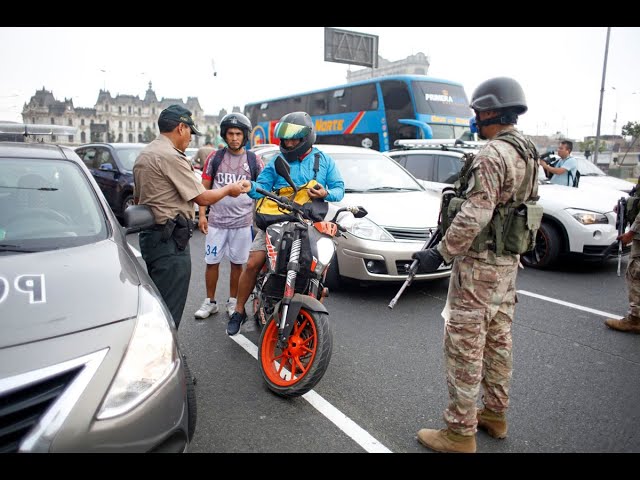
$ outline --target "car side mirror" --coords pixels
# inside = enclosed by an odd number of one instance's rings
[[[139,232],[141,230],[149,228],[155,225],[155,218],[151,208],[147,205],[131,205],[124,210],[123,217],[123,222],[126,234]]]
[[[110,163],[105,163],[100,165],[99,170],[104,171],[114,171],[114,168],[112,164]]]

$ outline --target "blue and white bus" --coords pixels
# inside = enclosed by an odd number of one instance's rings
[[[313,120],[318,144],[326,143],[361,146],[381,151],[389,150],[397,139],[456,139],[470,136],[469,119],[473,115],[462,83],[419,75],[394,75],[372,78],[367,80],[246,104],[243,112],[251,121],[254,127],[251,137],[251,146],[267,143],[279,143],[273,136],[274,126],[284,114],[295,111],[304,111],[310,114]]]

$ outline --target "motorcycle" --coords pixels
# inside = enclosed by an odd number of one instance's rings
[[[345,212],[351,212],[355,218],[364,217],[368,212],[362,207],[343,207],[338,209],[332,220],[322,220],[309,204],[302,206],[283,196],[258,188],[257,192],[275,201],[282,211],[292,214],[289,220],[272,224],[266,228],[267,259],[257,279],[252,301],[255,321],[261,329],[258,350],[258,360],[263,378],[268,388],[277,395],[288,398],[300,396],[308,392],[320,381],[327,369],[332,355],[333,333],[323,301],[328,295],[328,289],[324,285],[325,278],[336,249],[335,240],[347,229],[338,223],[338,217]],[[288,163],[280,156],[275,161],[276,172],[285,179],[294,190],[298,191],[291,178]],[[326,206],[326,202],[310,202],[317,204]]]

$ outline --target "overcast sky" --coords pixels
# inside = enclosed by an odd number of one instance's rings
[[[38,89],[46,88],[58,99],[72,98],[75,107],[94,107],[100,89],[104,87],[113,95],[128,94],[143,98],[150,80],[159,99],[197,97],[206,114],[217,114],[221,108],[243,107],[245,103],[346,83],[347,69],[357,70],[362,67],[324,61],[324,27],[277,27],[267,28],[245,27],[0,27],[0,66],[0,121],[22,121],[22,107]],[[476,85],[489,78],[504,75],[514,77],[524,88],[530,110],[520,118],[519,127],[527,134],[549,135],[559,131],[573,139],[596,134],[606,40],[607,27],[335,27],[379,36],[379,56],[394,62],[420,51],[431,59],[428,75],[462,82],[470,99]],[[617,113],[616,134],[627,121],[640,121],[640,27],[611,27],[600,134],[612,134]]]

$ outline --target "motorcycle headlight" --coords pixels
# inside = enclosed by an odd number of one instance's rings
[[[97,415],[97,419],[105,419],[117,416],[131,410],[154,392],[165,380],[177,366],[178,360],[177,347],[164,310],[160,300],[152,292],[149,287],[140,286],[138,316],[133,334],[121,365]]]
[[[357,218],[353,217],[353,222],[340,222],[347,230],[351,234],[362,239],[380,241],[394,241],[393,237],[386,231],[372,221],[365,217],[361,218]]]
[[[607,218],[604,214],[596,212],[586,210],[574,209],[571,208],[566,210],[571,216],[579,222],[584,225],[601,224],[607,224],[609,223]]]
[[[318,239],[316,246],[317,246],[317,264],[315,268],[315,274],[321,274],[325,267],[331,260],[335,251],[335,245],[332,239],[326,237],[322,237]]]

